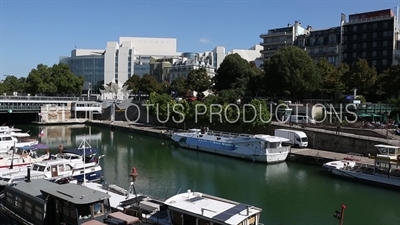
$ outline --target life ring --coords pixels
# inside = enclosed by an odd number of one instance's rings
[[[400,155],[398,155],[397,158],[398,161],[400,161]]]

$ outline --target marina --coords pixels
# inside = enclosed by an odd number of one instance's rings
[[[185,193],[189,188],[194,192],[201,192],[239,202],[244,202],[264,209],[261,215],[260,222],[266,224],[336,224],[337,220],[331,216],[343,204],[347,204],[345,224],[392,224],[400,222],[396,207],[400,199],[398,193],[392,190],[336,178],[331,176],[321,166],[310,166],[289,161],[276,164],[253,163],[248,161],[190,150],[178,147],[168,140],[138,135],[133,133],[87,126],[71,128],[71,137],[67,136],[65,140],[86,134],[89,140],[90,133],[96,137],[100,136],[102,140],[87,141],[91,144],[99,147],[99,153],[105,156],[99,163],[104,168],[103,175],[106,182],[129,190],[131,179],[128,175],[134,166],[140,172],[140,176],[135,183],[136,192],[145,194],[159,201],[164,201],[178,193]],[[53,142],[52,138],[59,139],[48,134],[39,141],[45,143]],[[347,156],[346,154],[338,155],[331,154],[326,156],[341,159]],[[37,134],[42,130],[34,127],[28,127]],[[297,150],[310,154],[308,149],[291,148]],[[360,218],[360,213],[368,215]],[[243,181],[249,184],[257,185],[243,185]],[[48,129],[57,130],[56,126]],[[58,152],[55,145],[53,152]],[[94,143],[101,143],[101,145],[94,145]],[[374,205],[381,205],[377,209]]]

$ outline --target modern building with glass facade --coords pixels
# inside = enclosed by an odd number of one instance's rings
[[[59,62],[66,64],[70,67],[71,72],[78,76],[83,76],[85,80],[83,87],[83,91],[86,92],[91,88],[91,93],[99,94],[99,89],[103,86],[104,82],[104,50],[80,49],[75,49],[71,51],[71,57],[62,57]]]

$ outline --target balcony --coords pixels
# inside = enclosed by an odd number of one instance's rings
[[[373,21],[386,20],[390,18],[395,18],[392,16],[387,15],[383,16],[371,17],[366,18],[356,19],[351,20],[345,24],[349,24],[364,23],[369,21]]]
[[[271,37],[280,36],[284,36],[291,35],[291,33],[285,32],[270,32],[266,33],[262,34],[261,33],[260,38]]]
[[[260,42],[260,45],[263,46],[267,46],[271,45],[282,44],[286,45],[287,43],[287,41],[285,40],[273,40],[275,41],[265,42]]]

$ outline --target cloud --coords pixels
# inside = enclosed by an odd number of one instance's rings
[[[205,38],[201,38],[200,40],[199,38],[199,42],[202,43],[210,43],[210,39]]]

